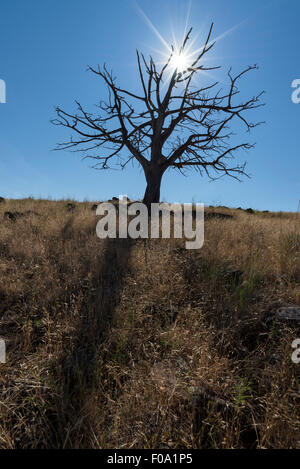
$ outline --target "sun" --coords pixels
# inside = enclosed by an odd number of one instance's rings
[[[189,63],[188,56],[183,53],[176,53],[172,58],[171,63],[173,68],[179,70],[177,71],[182,72],[188,68],[190,64]]]

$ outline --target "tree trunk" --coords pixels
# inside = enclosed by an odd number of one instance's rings
[[[163,173],[159,168],[149,168],[145,173],[147,184],[146,190],[144,195],[143,202],[147,207],[149,212],[152,203],[160,203],[160,190]]]

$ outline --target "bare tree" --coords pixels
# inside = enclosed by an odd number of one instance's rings
[[[245,173],[245,163],[238,164],[234,162],[236,152],[243,149],[248,150],[254,146],[249,143],[232,144],[230,125],[234,120],[239,121],[245,126],[247,131],[258,125],[248,121],[247,112],[260,106],[260,94],[241,102],[235,102],[239,91],[237,87],[238,80],[258,66],[251,66],[234,76],[230,68],[228,75],[228,88],[224,92],[217,81],[199,89],[195,88],[193,79],[196,74],[219,68],[205,66],[204,57],[211,50],[215,43],[211,41],[212,23],[205,43],[190,65],[183,70],[173,65],[175,53],[173,46],[165,64],[159,68],[151,56],[148,62],[144,56],[137,51],[138,72],[142,90],[140,94],[123,89],[119,87],[113,74],[105,67],[96,69],[89,67],[89,70],[104,80],[108,89],[108,101],[99,101],[99,115],[88,113],[77,101],[77,111],[73,115],[57,107],[57,117],[52,123],[71,129],[76,138],[71,137],[67,143],[58,144],[57,149],[67,149],[84,152],[85,156],[96,160],[94,167],[98,169],[109,169],[114,161],[124,168],[130,161],[137,161],[143,168],[147,184],[143,202],[149,207],[151,203],[159,202],[162,177],[168,168],[174,168],[182,172],[189,166],[213,179],[227,174],[237,179]],[[179,58],[184,55],[192,28],[182,42],[179,52]]]

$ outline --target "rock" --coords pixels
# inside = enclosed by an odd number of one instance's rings
[[[4,213],[4,219],[11,220],[11,221],[15,221],[19,218],[23,217],[24,215],[25,214],[16,211],[14,212],[12,212],[8,211]]]
[[[74,203],[69,203],[65,206],[66,208],[69,212],[70,212],[74,211],[76,207]]]
[[[4,215],[4,219],[6,219],[10,220],[15,221],[15,215],[11,212],[5,212]]]
[[[12,212],[8,211],[4,213],[4,219],[6,219],[12,221],[16,221],[16,220],[26,216],[32,216],[30,215],[38,216],[40,215],[36,212],[31,210],[28,210],[24,212],[17,212],[19,211]]]
[[[282,324],[285,323],[289,326],[294,325],[292,326],[299,327],[300,325],[300,307],[296,306],[284,306],[286,307],[281,307],[274,310],[265,311],[262,316],[262,321],[269,330],[275,327],[279,332],[282,328]]]
[[[276,312],[276,317],[281,320],[297,321],[300,322],[300,307],[296,306],[291,306],[287,307],[283,307],[279,308]]]

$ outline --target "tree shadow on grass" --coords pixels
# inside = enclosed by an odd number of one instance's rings
[[[109,332],[114,316],[115,310],[119,302],[123,284],[129,269],[129,259],[134,240],[128,239],[107,239],[104,254],[99,270],[95,275],[94,282],[95,287],[83,309],[80,313],[82,319],[71,351],[64,354],[54,371],[55,380],[59,387],[52,411],[48,418],[51,422],[52,434],[49,440],[54,447],[91,447],[91,431],[93,418],[88,403],[90,395],[96,387],[99,380],[99,371],[97,365],[97,352]]]

